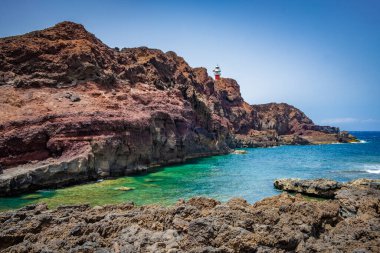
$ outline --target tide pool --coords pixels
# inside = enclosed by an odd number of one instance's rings
[[[148,204],[171,205],[181,198],[186,199],[195,196],[205,196],[225,201],[233,197],[243,197],[251,203],[279,193],[273,186],[273,181],[278,178],[287,178],[291,177],[307,179],[324,177],[343,182],[358,178],[365,178],[380,179],[380,132],[351,132],[362,141],[356,144],[341,144],[298,146],[282,146],[270,148],[253,148],[245,149],[249,153],[242,155],[232,154],[191,160],[182,165],[161,167],[149,173],[69,187],[61,189],[47,189],[15,197],[0,198],[0,210],[16,209],[29,204],[44,202],[51,207],[56,207],[60,205],[88,203],[94,205],[116,204],[131,201],[139,205]],[[120,187],[129,187],[133,190],[125,191],[119,190]]]

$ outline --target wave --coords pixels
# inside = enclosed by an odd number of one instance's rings
[[[357,142],[350,142],[353,144],[363,144],[368,143],[368,142],[364,140],[360,140]]]
[[[331,171],[334,173],[353,174],[367,174],[365,173],[374,174],[380,174],[380,164],[364,164],[359,167],[359,168],[356,166],[355,165],[356,169],[342,170]]]
[[[370,165],[365,165],[364,168],[365,172],[372,174],[380,174],[380,164],[372,164]]]
[[[363,144],[368,143],[367,141],[363,140],[358,140],[358,142],[349,142],[352,144]],[[329,144],[336,145],[346,144],[348,143],[340,142],[334,142]],[[319,145],[323,145],[325,144],[321,144]]]
[[[366,171],[364,170],[336,170],[331,172],[336,173],[342,173],[347,174],[347,173],[349,174],[354,173],[352,174],[359,173],[366,173]]]
[[[367,173],[374,174],[380,174],[380,169],[370,169],[366,170]]]

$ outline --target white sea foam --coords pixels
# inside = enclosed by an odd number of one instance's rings
[[[365,173],[374,174],[380,174],[380,164],[364,164],[360,165],[353,166],[355,169],[344,170],[332,171],[334,173],[342,173],[347,174],[345,173],[354,174],[361,174]]]
[[[369,143],[367,141],[363,140],[359,140],[359,142],[352,142],[352,144],[362,144]]]
[[[365,172],[372,174],[380,174],[380,164],[373,164],[369,165],[365,165],[364,168],[365,166]]]
[[[374,170],[369,169],[365,171],[368,173],[375,174],[380,174],[380,169],[372,169]]]

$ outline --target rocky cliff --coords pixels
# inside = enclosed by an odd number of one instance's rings
[[[327,200],[306,198],[298,194],[294,196],[284,193],[258,202],[252,205],[241,199],[232,199],[225,203],[205,198],[193,198],[187,201],[180,200],[176,205],[170,207],[154,206],[134,206],[132,202],[121,205],[97,206],[92,208],[87,205],[71,206],[62,206],[50,211],[45,204],[27,206],[21,209],[0,214],[0,252],[178,252],[322,252],[380,252],[380,200],[380,180],[357,180],[343,185],[330,180],[322,180],[303,182],[295,180],[282,180],[277,185],[302,184],[304,192],[313,192],[317,197],[320,192],[324,197],[326,192],[335,191],[334,198]]]
[[[56,187],[111,176],[118,176],[160,165],[181,162],[189,158],[228,153],[234,147],[249,147],[285,144],[307,144],[349,141],[354,138],[346,133],[341,134],[337,128],[317,126],[299,110],[286,104],[248,105],[242,97],[236,80],[224,78],[215,82],[204,68],[191,68],[184,60],[173,52],[165,52],[144,47],[138,48],[109,48],[81,25],[70,22],[62,22],[51,28],[22,35],[0,39],[0,149],[0,195],[7,195],[45,187]]]

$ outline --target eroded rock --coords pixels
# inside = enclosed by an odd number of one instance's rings
[[[18,210],[0,213],[0,251],[5,252],[39,252],[48,249],[52,251],[126,252],[331,252],[379,252],[380,226],[379,202],[380,190],[363,183],[342,184],[335,199],[320,201],[306,199],[299,194],[293,196],[286,193],[264,199],[252,205],[243,199],[235,198],[225,203],[202,197],[193,198],[187,201],[182,200],[170,207],[152,206],[134,206],[133,204],[113,205],[92,208],[87,205],[65,206],[51,210],[47,209],[45,205],[31,205]],[[348,217],[341,211],[349,205],[357,211]]]
[[[274,186],[279,189],[284,191],[300,193],[319,197],[328,198],[334,198],[336,191],[341,188],[342,184],[337,182],[333,180],[323,179],[304,180],[298,179],[279,179],[274,182]]]

